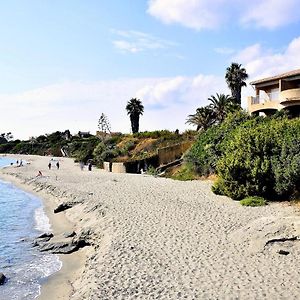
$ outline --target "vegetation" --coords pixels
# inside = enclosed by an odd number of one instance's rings
[[[240,106],[241,104],[241,91],[242,87],[246,86],[246,82],[244,81],[248,78],[248,74],[246,72],[245,68],[243,68],[241,64],[236,63],[232,63],[226,70],[225,79],[228,86],[231,91],[232,97],[233,97],[236,104]]]
[[[102,140],[106,138],[107,134],[110,134],[111,132],[111,128],[110,123],[107,117],[104,113],[102,113],[98,121],[99,136],[100,136]]]
[[[216,96],[213,96],[213,95],[209,98],[207,99],[211,102],[209,106],[211,110],[214,117],[214,123],[220,123],[224,121],[224,120],[230,112],[235,112],[233,111],[237,110],[237,106],[234,104],[234,100],[231,96],[223,94],[218,94],[217,92]]]
[[[196,130],[199,131],[204,131],[208,129],[214,122],[214,115],[213,111],[210,107],[206,106],[207,107],[201,107],[197,109],[195,114],[192,114],[188,116],[186,123],[197,127]]]
[[[175,180],[186,181],[188,181],[198,179],[199,177],[196,173],[193,165],[189,163],[186,163],[182,166],[169,177],[173,179]]]
[[[248,122],[237,128],[232,136],[231,140],[226,143],[223,155],[217,163],[217,172],[219,179],[215,186],[218,191],[234,199],[241,199],[247,196],[255,195],[270,199],[292,199],[299,196],[300,178],[300,119],[289,120],[285,118],[284,119],[264,118],[257,118]]]
[[[213,126],[204,132],[200,133],[197,140],[185,158],[188,162],[193,163],[197,172],[201,175],[207,176],[211,174],[218,174],[218,179],[213,187],[213,191],[218,194],[226,195],[234,199],[239,200],[249,196],[259,196],[268,199],[294,199],[299,197],[300,177],[300,118],[291,120],[281,114],[270,118],[256,117],[251,117],[241,111],[232,114],[223,122]]]
[[[150,166],[146,172],[149,176],[150,175],[154,176],[158,175],[158,173],[155,167],[151,166]]]
[[[205,107],[201,107],[197,109],[195,114],[192,114],[188,116],[186,123],[197,126],[197,131],[204,131],[211,127],[211,126],[215,124],[222,123],[227,116],[231,113],[236,111],[241,108],[236,104],[231,96],[223,94],[218,94],[217,92],[216,96],[212,95],[208,99],[211,103]]]
[[[253,196],[252,197],[248,197],[240,201],[240,204],[243,206],[249,206],[253,207],[260,206],[265,206],[267,203],[265,199],[261,197]]]
[[[132,132],[133,134],[139,132],[139,121],[140,115],[142,115],[144,111],[144,107],[139,99],[133,98],[127,103],[126,108],[127,112],[130,117]]]
[[[225,141],[229,140],[231,136],[233,130],[238,126],[251,118],[246,112],[242,111],[238,111],[230,114],[223,123],[216,124],[200,134],[188,153],[185,156],[185,160],[190,163],[194,165],[196,172],[201,176],[208,176],[216,173],[216,164],[223,154],[224,150],[224,145]]]

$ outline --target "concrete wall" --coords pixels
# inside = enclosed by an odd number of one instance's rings
[[[111,169],[110,164],[112,163],[108,162],[104,162],[103,165],[105,171],[111,172]]]
[[[112,172],[115,173],[126,173],[126,168],[124,164],[125,163],[121,163],[113,162],[112,165]]]
[[[171,146],[159,149],[158,152],[159,161],[159,165],[162,165],[167,164],[181,157],[183,153],[187,151],[191,146],[194,143],[191,141]]]

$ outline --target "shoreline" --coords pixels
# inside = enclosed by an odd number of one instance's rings
[[[39,294],[36,299],[40,300],[69,299],[74,291],[73,282],[76,280],[84,265],[86,256],[85,257],[84,248],[78,251],[70,254],[52,254],[54,255],[58,255],[60,261],[62,265],[61,269],[42,280]],[[51,227],[51,231],[55,236],[66,232],[74,231],[74,224],[66,217],[65,213],[55,214],[52,212],[57,205],[56,203],[57,199],[44,191],[45,190],[36,191],[35,186],[31,186],[12,175],[5,174],[0,171],[0,179],[4,181],[12,184],[19,189],[20,189],[39,198],[42,204],[42,208],[49,221]],[[24,155],[6,155],[13,158],[18,158]],[[9,165],[8,168],[12,168]]]
[[[212,194],[210,182],[198,181],[183,182],[143,175],[110,173],[98,169],[81,171],[78,165],[68,158],[60,158],[60,170],[48,170],[49,157],[31,156],[22,156],[31,164],[20,168],[8,168],[3,171],[7,180],[36,195],[44,201],[45,210],[54,231],[58,235],[67,230],[75,230],[76,236],[83,239],[85,247],[72,254],[60,255],[63,260],[63,268],[52,276],[42,288],[40,300],[67,300],[72,293],[71,300],[96,299],[184,299],[222,299],[226,298],[247,299],[300,299],[300,270],[299,266],[300,246],[300,211],[289,203],[272,203],[263,207],[243,207],[237,202],[223,196]],[[52,209],[63,203],[68,208],[63,212],[54,214]],[[39,170],[43,173],[43,177],[36,177]]]

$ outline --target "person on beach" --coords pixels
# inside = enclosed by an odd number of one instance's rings
[[[57,161],[56,166],[58,170],[60,166],[59,164],[59,161]]]
[[[82,172],[84,168],[84,164],[81,160],[80,163],[80,168]]]
[[[93,163],[89,162],[88,167],[88,171],[92,171],[92,164]]]
[[[43,176],[41,171],[39,169],[37,176],[35,177],[38,177]]]
[[[50,171],[51,168],[51,162],[49,162],[48,167]]]

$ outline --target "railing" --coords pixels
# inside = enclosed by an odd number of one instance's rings
[[[277,92],[265,93],[265,94],[254,97],[252,97],[251,102],[251,104],[259,104],[272,101],[279,101],[279,91],[275,91]]]

